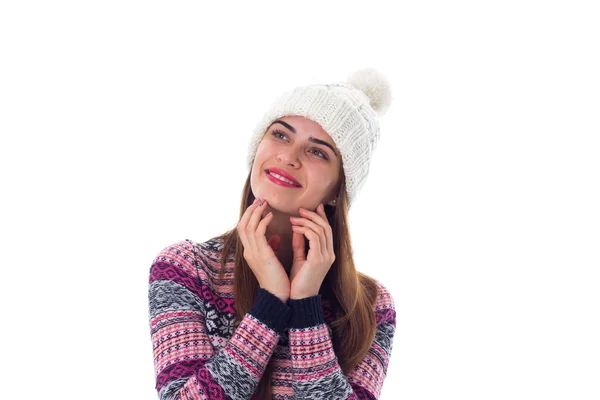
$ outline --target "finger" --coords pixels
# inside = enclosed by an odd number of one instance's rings
[[[240,221],[238,230],[240,233],[240,237],[245,248],[249,249],[256,248],[255,243],[253,231],[249,230],[248,225],[253,214],[256,209],[259,205],[261,199],[255,198],[254,202],[246,209]]]
[[[250,214],[248,224],[248,228],[253,232],[255,232],[261,219],[262,219],[262,215],[267,206],[267,201],[264,199],[262,204],[259,202],[255,204],[253,209]]]
[[[243,245],[247,249],[250,245],[246,232],[247,226],[249,219],[258,203],[256,198],[254,203],[247,208],[242,216],[242,217],[238,223],[237,228],[238,234]]]
[[[310,220],[322,227],[324,229],[329,226],[329,224],[326,216],[323,211],[322,215],[318,213],[313,211],[300,208],[299,211],[301,216]],[[318,212],[320,206],[316,208]]]
[[[257,204],[251,214],[250,219],[246,228],[246,233],[249,238],[249,242],[254,246],[258,247],[259,244],[266,244],[266,238],[264,237],[264,233],[262,233],[262,237],[257,231],[258,225],[262,218],[262,214],[267,206],[267,201],[263,199],[263,204],[257,203]]]
[[[317,206],[317,212],[321,215],[323,219],[326,223],[325,233],[327,245],[326,244],[327,250],[327,251],[330,255],[334,255],[333,242],[333,235],[332,228],[330,224],[327,216],[325,212],[324,205],[322,202],[318,208]]]
[[[298,232],[294,232],[292,237],[293,259],[293,263],[298,261],[302,261],[306,259],[304,234]]]
[[[321,246],[320,242],[319,235],[309,228],[302,226],[292,226],[292,230],[295,232],[304,234],[308,238],[309,242],[309,248],[314,251],[317,258],[323,259],[323,254],[321,251]],[[309,254],[310,257],[310,251]]]
[[[327,254],[330,250],[333,255],[333,249],[332,230],[324,210],[322,203],[317,207],[317,212],[315,212],[301,208],[300,209],[300,214],[312,221],[318,225],[323,229],[323,235],[322,240],[323,246],[323,254]]]
[[[243,229],[247,226],[248,222],[253,211],[256,207],[258,204],[258,199],[255,199],[253,203],[246,209],[240,220],[238,224],[239,227]]]
[[[325,234],[323,227],[308,219],[304,218],[292,218],[293,227],[302,226],[308,228],[318,235],[319,239],[320,247],[320,252],[323,254],[327,254],[327,246]]]
[[[272,212],[270,212],[260,221],[256,230],[257,235],[261,235],[264,236],[266,232],[266,228],[271,221],[273,216]]]

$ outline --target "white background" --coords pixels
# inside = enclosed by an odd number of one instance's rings
[[[251,131],[275,96],[297,85],[341,80],[359,68],[374,67],[388,76],[395,100],[381,122],[381,140],[372,160],[370,176],[351,210],[351,230],[358,269],[380,280],[391,290],[396,304],[397,326],[393,352],[381,399],[598,399],[600,395],[600,278],[599,80],[600,16],[592,2],[566,1],[270,2],[119,1],[4,1],[0,6],[1,298],[2,398],[123,399],[156,399],[147,307],[148,270],[160,249],[186,238],[201,242],[235,226],[246,170],[247,144]]]

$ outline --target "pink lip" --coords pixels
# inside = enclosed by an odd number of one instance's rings
[[[288,178],[288,175],[283,173],[282,174],[280,170],[274,169],[270,169],[272,170],[265,170],[265,174],[267,175],[268,179],[275,183],[276,184],[286,187],[295,188],[299,188],[299,186],[296,186],[280,180],[274,177],[269,174],[269,171],[273,171],[272,172],[285,177],[290,180],[295,181],[294,179],[290,178]]]
[[[276,168],[270,168],[266,170],[272,172],[273,172],[290,180],[298,185],[300,185],[298,181],[292,176],[284,171],[280,170]]]

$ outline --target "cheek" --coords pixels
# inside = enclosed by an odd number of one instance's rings
[[[264,156],[263,155],[264,153],[258,149],[254,156],[254,159],[252,167],[254,171],[255,170],[258,168],[261,168],[261,166],[263,163]]]
[[[253,163],[252,168],[253,170],[252,175],[252,179],[257,178],[259,173],[265,168],[269,161],[273,159],[275,153],[273,151],[272,147],[267,144],[264,140],[259,145],[255,154]]]
[[[338,182],[338,178],[334,175],[338,175],[336,174],[330,174],[326,179],[322,179],[324,189],[330,190],[336,186]]]
[[[307,181],[311,183],[311,187],[320,191],[324,190],[328,190],[334,185],[336,181],[325,171],[321,169],[316,168],[307,175]]]
[[[257,149],[255,157],[256,159],[260,159],[262,160],[271,157],[272,154],[274,150],[273,151],[273,146],[270,145],[268,141],[264,140],[262,141],[261,141]]]

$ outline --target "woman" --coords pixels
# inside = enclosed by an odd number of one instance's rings
[[[196,243],[188,239],[167,247],[158,254],[150,269],[149,294],[149,313],[157,390],[160,399],[319,399],[378,398],[386,375],[395,331],[395,311],[392,296],[381,283],[356,270],[353,262],[347,215],[351,204],[366,178],[372,153],[379,139],[379,128],[376,112],[382,115],[392,100],[385,76],[372,69],[356,71],[346,82],[298,87],[278,98],[255,129],[249,146],[248,159],[249,174],[243,191],[239,222],[234,229],[203,243]]]

